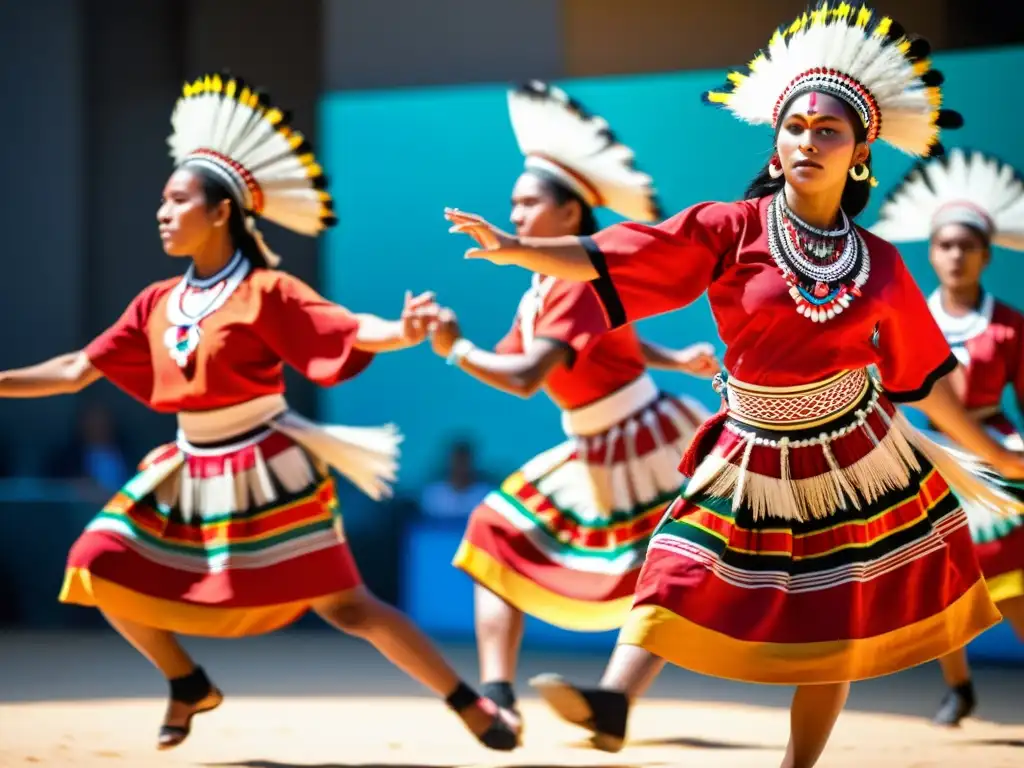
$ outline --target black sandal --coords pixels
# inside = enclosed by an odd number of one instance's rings
[[[500,707],[489,699],[478,694],[465,683],[460,682],[454,691],[444,701],[457,715],[472,707],[477,706],[492,715],[491,723],[485,731],[476,737],[479,742],[490,749],[498,751],[512,751],[521,744],[518,734],[508,724],[502,716]]]
[[[518,722],[518,727],[509,724],[521,745],[525,723],[519,709],[512,684],[506,681],[493,681],[480,684],[482,696],[494,703],[498,708],[512,714]]]
[[[972,715],[976,708],[977,704],[972,682],[968,681],[949,690],[942,700],[938,711],[933,720],[934,724],[946,727],[956,727],[960,725],[962,720]]]
[[[584,728],[591,732],[590,742],[596,749],[607,752],[617,752],[622,749],[625,741],[630,703],[625,693],[600,689],[580,689],[558,675],[545,673],[530,680],[530,684],[559,717],[570,723]]]
[[[216,709],[223,701],[223,693],[213,685],[202,668],[198,666],[188,675],[170,680],[170,699],[174,701],[196,707],[188,716],[185,723],[181,726],[164,724],[159,729],[157,746],[158,750],[166,750],[178,746],[186,740],[190,733],[192,717]]]

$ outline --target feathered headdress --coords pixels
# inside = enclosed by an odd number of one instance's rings
[[[940,155],[939,129],[960,127],[963,118],[956,112],[940,109],[942,76],[929,62],[930,46],[924,39],[907,37],[899,23],[868,8],[843,2],[821,2],[786,26],[778,28],[767,44],[744,69],[731,72],[723,89],[704,93],[705,102],[728,109],[743,121],[776,127],[790,99],[813,90],[841,98],[858,113],[870,142],[881,139],[904,153],[916,156]]]
[[[654,221],[662,217],[650,176],[635,168],[633,150],[618,141],[603,118],[589,114],[561,89],[539,81],[532,81],[508,92],[508,104],[512,125],[520,150],[525,156],[525,168],[554,175],[576,193],[591,207],[605,207],[629,219],[640,221]]]
[[[262,218],[298,233],[313,236],[336,223],[331,195],[325,191],[326,179],[305,137],[290,127],[288,114],[273,105],[266,94],[230,74],[211,74],[186,84],[172,114],[172,135],[167,139],[175,166],[190,165],[201,166],[222,180],[246,216],[247,226],[272,265],[280,260],[269,251],[255,226],[254,217]]]
[[[880,209],[879,220],[871,230],[891,242],[926,241],[938,227],[953,223],[969,225],[984,233],[993,244],[1016,250],[1024,250],[1024,181],[1014,168],[998,159],[978,151],[966,151],[955,147],[947,156],[918,164],[888,196]]]

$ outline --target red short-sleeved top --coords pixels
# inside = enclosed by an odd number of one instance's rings
[[[600,276],[590,284],[602,303],[609,328],[684,307],[706,292],[725,349],[725,370],[741,381],[766,386],[791,386],[820,380],[843,370],[877,365],[886,391],[894,401],[912,402],[926,396],[935,380],[951,371],[957,362],[895,246],[859,228],[871,255],[871,272],[862,292],[840,316],[820,324],[798,314],[786,283],[768,250],[766,216],[770,197],[731,203],[704,202],[685,210],[654,227],[628,222],[612,226],[583,241]]]
[[[622,388],[645,372],[646,364],[640,342],[634,330],[628,326],[609,332],[603,309],[597,297],[588,285],[549,278],[536,280],[534,285],[524,296],[511,329],[494,349],[501,354],[523,354],[533,339],[544,338],[566,346],[572,351],[569,359],[552,370],[545,379],[543,389],[561,409],[570,410],[596,401]]]
[[[963,368],[963,376],[956,377],[955,388],[967,409],[987,408],[1000,405],[1003,393],[1007,386],[1012,387],[1019,404],[1024,401],[1024,314],[996,299],[989,293],[984,294],[976,311],[964,316],[952,316],[943,309],[939,292],[935,291],[928,300],[929,308]]]
[[[326,387],[359,374],[374,357],[353,347],[360,324],[350,311],[323,298],[298,278],[277,270],[257,269],[249,274],[219,309],[201,320],[201,340],[186,368],[178,367],[164,344],[164,334],[171,325],[166,307],[179,278],[154,283],[142,291],[114,324],[86,346],[85,353],[99,371],[120,388],[159,412],[201,411],[235,405],[263,395],[284,393],[283,364],[287,363],[313,381]]]

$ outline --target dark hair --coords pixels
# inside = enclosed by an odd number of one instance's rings
[[[266,268],[270,266],[254,238],[246,229],[245,216],[240,206],[235,200],[225,183],[209,171],[201,167],[190,167],[187,169],[199,178],[208,207],[213,208],[228,199],[231,203],[231,211],[228,222],[228,230],[233,244],[251,264],[255,268],[261,267]]]
[[[538,179],[544,189],[554,200],[557,205],[561,206],[571,201],[575,201],[580,206],[580,214],[579,231],[574,234],[578,236],[589,236],[595,234],[599,229],[593,209],[583,199],[576,191],[572,189],[556,176],[539,169],[532,168],[527,172]]]
[[[872,157],[870,151],[865,163],[870,174],[862,181],[856,181],[848,176],[841,199],[841,208],[852,220],[866,208],[869,201],[871,189],[870,180],[872,176]],[[785,186],[785,177],[773,178],[769,172],[770,161],[752,181],[746,190],[745,199],[753,199],[773,195]],[[839,99],[851,124],[856,142],[861,143],[866,140],[867,132],[860,118],[850,105]],[[781,119],[775,133],[775,145],[783,122]],[[788,101],[780,111],[780,115],[785,116],[789,105]]]

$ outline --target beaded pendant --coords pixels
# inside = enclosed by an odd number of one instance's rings
[[[860,293],[870,274],[870,261],[868,249],[861,236],[846,216],[842,214],[843,225],[837,230],[825,231],[814,228],[802,221],[791,212],[785,202],[784,193],[779,192],[768,207],[768,242],[771,255],[787,284],[798,313],[815,322],[825,322],[842,313]]]

